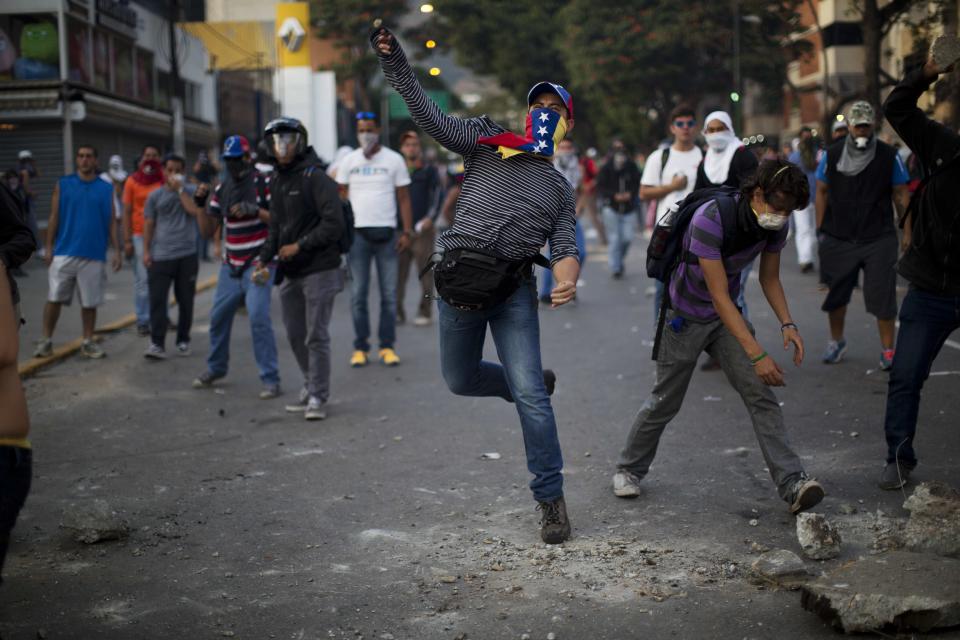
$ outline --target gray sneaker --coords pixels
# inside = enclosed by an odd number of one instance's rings
[[[561,497],[552,502],[539,502],[537,508],[542,514],[540,523],[541,529],[541,539],[547,544],[559,544],[569,539],[571,532],[571,525],[568,518],[564,498]]]
[[[53,355],[52,340],[48,338],[42,338],[37,343],[33,355],[38,358],[45,358]]]
[[[186,357],[191,355],[192,351],[189,342],[181,342],[176,344],[177,355],[181,357]]]
[[[640,478],[631,472],[622,469],[617,471],[613,478],[613,492],[617,497],[626,498],[635,498],[641,495],[642,489],[640,485]]]
[[[281,393],[280,385],[277,383],[275,384],[267,384],[263,386],[259,394],[259,398],[264,400],[268,399],[272,399],[278,397]]]
[[[151,342],[147,348],[144,353],[144,357],[148,359],[160,360],[164,360],[167,356],[164,348]]]
[[[207,370],[202,373],[193,380],[192,385],[193,387],[198,389],[211,387],[215,381],[220,379],[223,377],[215,374]]]
[[[824,497],[825,493],[822,487],[816,480],[809,478],[805,475],[802,475],[794,484],[790,491],[788,499],[790,513],[795,514],[809,509],[819,504]]]
[[[886,465],[878,481],[879,488],[886,490],[894,490],[899,489],[906,485],[909,479],[911,473],[915,468],[916,464],[910,465],[904,462],[893,462]]]
[[[106,354],[97,343],[91,340],[84,340],[81,345],[80,352],[82,356],[92,359],[102,359]]]
[[[309,394],[306,388],[302,388],[299,393],[298,400],[295,404],[289,404],[285,406],[285,411],[292,413],[301,413],[306,411],[309,398]]]
[[[311,397],[305,409],[304,416],[306,420],[324,420],[327,416],[325,403],[316,397]]]

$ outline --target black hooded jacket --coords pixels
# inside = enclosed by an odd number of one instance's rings
[[[285,277],[301,277],[312,273],[340,267],[341,257],[338,242],[345,229],[337,184],[319,167],[320,161],[311,147],[304,154],[286,167],[277,165],[270,186],[270,216],[269,235],[261,250],[260,260],[263,265],[269,263],[283,245],[298,243],[301,250],[293,259],[279,262]],[[308,179],[304,172],[311,167],[315,167]],[[309,195],[302,193],[307,186],[311,190]]]
[[[926,176],[943,167],[943,171],[934,176],[923,192],[913,196],[920,199],[911,213],[912,236],[911,243],[898,263],[898,272],[917,287],[931,293],[953,296],[960,295],[960,206],[960,159],[955,158],[960,152],[960,135],[928,117],[917,106],[918,99],[931,83],[920,69],[908,75],[891,93],[884,104],[885,117],[919,160]]]
[[[28,260],[36,247],[33,235],[23,218],[24,203],[20,201],[17,195],[4,184],[0,184],[0,259],[6,267],[14,304],[19,303],[19,293],[17,284],[9,271],[18,268]]]

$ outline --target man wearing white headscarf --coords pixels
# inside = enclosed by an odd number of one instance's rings
[[[707,116],[702,132],[707,143],[708,149],[698,170],[695,190],[708,187],[727,186],[739,188],[741,182],[756,171],[758,164],[757,157],[744,146],[734,131],[730,115],[723,111],[714,111]]]

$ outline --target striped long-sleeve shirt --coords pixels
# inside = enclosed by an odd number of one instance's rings
[[[486,116],[466,119],[445,115],[425,93],[398,44],[390,56],[380,56],[381,65],[387,79],[405,101],[415,123],[442,146],[464,157],[465,174],[453,226],[442,234],[438,242],[443,249],[465,248],[486,249],[512,261],[535,256],[549,239],[553,264],[565,257],[579,257],[575,240],[575,200],[571,186],[548,160],[525,153],[503,159],[494,147],[478,143],[478,137],[501,134],[506,130]]]

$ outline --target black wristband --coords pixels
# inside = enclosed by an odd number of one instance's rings
[[[781,334],[786,328],[791,328],[798,331],[798,328],[796,324],[792,322],[788,322],[781,325]]]

